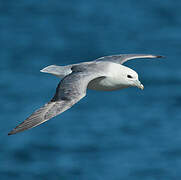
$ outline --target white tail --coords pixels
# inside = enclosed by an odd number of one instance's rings
[[[41,70],[39,71],[41,72],[48,73],[56,76],[60,78],[62,78],[71,73],[72,72],[71,67],[72,66],[63,66],[51,65],[49,66],[48,66],[44,68]]]

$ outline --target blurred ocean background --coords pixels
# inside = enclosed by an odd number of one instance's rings
[[[152,0],[147,1],[123,0],[119,1],[91,0],[53,0],[20,0],[16,1],[0,0],[0,89],[1,93],[0,124],[0,180],[32,180],[36,179],[51,180],[175,180],[181,179],[181,1],[166,0],[162,1]],[[140,79],[145,87],[144,92],[136,88],[131,88],[120,91],[104,92],[88,91],[87,96],[72,108],[61,115],[37,127],[13,136],[7,136],[8,132],[20,123],[35,110],[51,99],[59,81],[56,77],[46,74],[40,73],[39,70],[51,64],[63,65],[93,60],[102,56],[122,53],[150,53],[167,57],[163,59],[138,59],[124,63],[138,72]]]

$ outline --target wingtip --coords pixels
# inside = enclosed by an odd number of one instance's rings
[[[15,134],[13,131],[13,130],[9,132],[8,135],[8,136],[11,135]]]
[[[8,136],[11,135],[15,134],[19,131],[16,130],[16,128],[12,129],[8,134]]]
[[[19,127],[17,126],[16,128],[12,129],[8,134],[8,136],[11,135],[17,134],[18,133],[22,131],[23,130],[18,130],[17,128]]]
[[[165,56],[157,55],[154,57],[159,58],[165,58]]]

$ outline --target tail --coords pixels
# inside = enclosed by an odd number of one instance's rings
[[[47,73],[57,76],[58,78],[62,78],[71,73],[72,73],[71,66],[63,66],[52,65],[48,66],[44,68],[41,70],[39,71],[42,72]]]

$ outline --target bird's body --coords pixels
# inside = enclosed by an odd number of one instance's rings
[[[128,87],[128,84],[125,82],[124,84],[123,72],[127,70],[131,71],[131,72],[133,71],[129,68],[119,64],[110,62],[107,71],[107,75],[108,76],[104,77],[97,78],[89,82],[88,87],[88,89],[90,89],[102,91],[110,91],[123,89]],[[105,63],[104,61],[103,63]]]
[[[71,69],[77,68],[80,70],[87,71],[85,72],[91,71],[93,72],[98,70],[99,68],[101,73],[105,72],[106,75],[105,76],[96,78],[92,80],[88,83],[88,89],[103,91],[108,91],[117,90],[129,87],[127,82],[124,81],[124,76],[129,72],[135,75],[137,79],[138,76],[136,72],[129,68],[120,64],[114,62],[108,61],[102,61],[98,60],[100,61],[94,61],[88,62],[72,65],[64,66],[60,66],[52,65],[45,68],[40,71],[42,72],[49,73],[54,75],[60,78],[62,78],[72,73],[72,70]]]
[[[144,87],[138,79],[138,74],[133,70],[121,64],[130,59],[141,58],[160,58],[161,56],[150,55],[140,54],[121,54],[123,55],[106,56],[93,61],[76,64],[65,66],[60,66],[52,65],[45,68],[40,71],[42,72],[49,73],[54,75],[62,79],[57,87],[56,92],[54,96],[51,101],[46,104],[41,108],[36,111],[29,117],[23,122],[9,133],[9,135],[17,133],[34,127],[65,111],[71,107],[86,95],[87,88],[89,89],[107,91],[116,90],[125,88],[133,86],[143,89]]]

